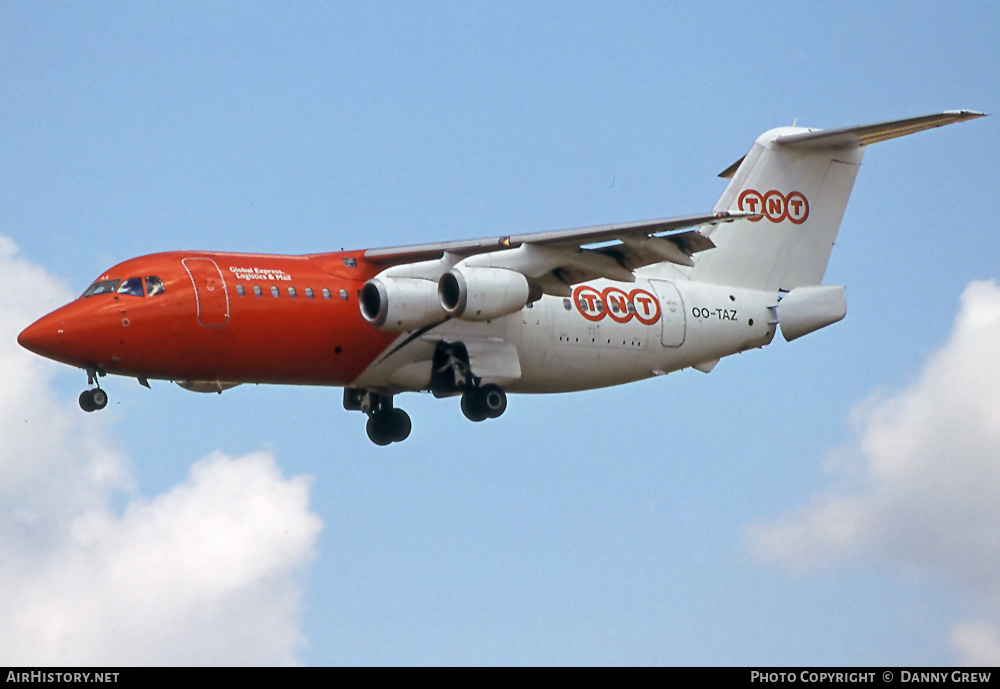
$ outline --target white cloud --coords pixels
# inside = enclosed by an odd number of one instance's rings
[[[996,666],[1000,657],[1000,632],[996,625],[986,622],[965,622],[955,626],[950,636],[951,643],[959,651],[959,664],[971,666]]]
[[[748,534],[752,550],[763,559],[798,572],[836,564],[876,563],[938,576],[952,584],[993,622],[963,622],[956,625],[950,639],[963,662],[1000,664],[1000,529],[1000,365],[1000,288],[993,282],[973,282],[966,288],[950,341],[930,359],[914,383],[897,394],[869,400],[852,412],[856,441],[832,454],[827,464],[837,476],[837,485],[815,498],[810,504],[773,522],[752,527]]]
[[[305,640],[301,630],[302,579],[322,523],[309,509],[309,479],[284,477],[270,454],[258,453],[236,458],[216,453],[194,464],[186,481],[148,500],[135,495],[129,463],[115,444],[105,417],[77,410],[74,399],[54,398],[53,377],[59,368],[20,349],[15,335],[33,319],[72,297],[42,269],[19,257],[14,243],[0,236],[0,386],[0,606],[0,665],[254,664],[294,664]],[[128,504],[118,508],[124,492]]]
[[[0,605],[0,662],[7,664],[217,664],[292,663],[301,644],[298,571],[309,561],[320,520],[308,511],[308,482],[302,478],[284,480],[270,455],[261,453],[237,459],[217,453],[195,464],[187,481],[149,501],[134,500],[120,517],[102,509],[88,509],[67,525],[64,541],[32,559],[22,559],[17,568],[0,567],[0,579],[5,595]]]

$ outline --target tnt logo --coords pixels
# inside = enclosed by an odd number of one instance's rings
[[[774,223],[779,223],[786,219],[795,224],[802,224],[809,216],[809,205],[807,199],[801,192],[795,191],[785,194],[775,190],[770,190],[763,194],[753,189],[745,189],[738,198],[738,210],[758,214],[753,217],[746,218],[751,222],[757,222],[765,218]]]
[[[573,291],[573,301],[578,311],[588,320],[597,322],[608,316],[618,323],[625,323],[634,318],[646,325],[651,325],[657,322],[661,315],[659,301],[647,291],[642,289],[635,289],[627,293],[616,287],[608,287],[601,291],[589,286],[581,285]]]

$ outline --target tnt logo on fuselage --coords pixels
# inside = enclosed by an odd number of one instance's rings
[[[651,325],[657,322],[661,316],[660,305],[657,299],[648,291],[641,289],[634,289],[627,293],[616,287],[608,287],[600,291],[588,285],[581,285],[574,289],[573,300],[579,313],[588,320],[598,322],[608,316],[615,322],[625,323],[634,318],[645,325]]]
[[[787,219],[794,224],[802,224],[809,216],[809,203],[802,192],[794,191],[784,194],[773,189],[762,194],[755,189],[745,189],[738,198],[738,209],[742,211],[759,214],[746,218],[751,222],[758,222],[765,218],[774,223],[779,223]]]

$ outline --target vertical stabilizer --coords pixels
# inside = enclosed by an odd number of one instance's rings
[[[788,291],[799,286],[817,285],[821,283],[864,152],[866,145],[927,129],[982,116],[972,111],[949,111],[943,113],[855,127],[825,131],[794,127],[777,128],[762,134],[745,157],[721,175],[732,179],[715,206],[714,211],[745,211],[759,214],[709,229],[708,235],[717,248],[700,254],[691,273],[692,280],[774,291]]]

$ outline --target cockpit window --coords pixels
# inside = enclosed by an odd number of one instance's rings
[[[134,277],[123,281],[116,291],[119,294],[135,296],[143,296],[142,278]]]
[[[145,278],[146,292],[147,296],[151,297],[165,292],[165,287],[161,279],[155,276],[148,276]]]
[[[113,293],[121,281],[116,279],[114,280],[104,280],[95,282],[83,293],[82,297],[88,297],[100,294]]]

